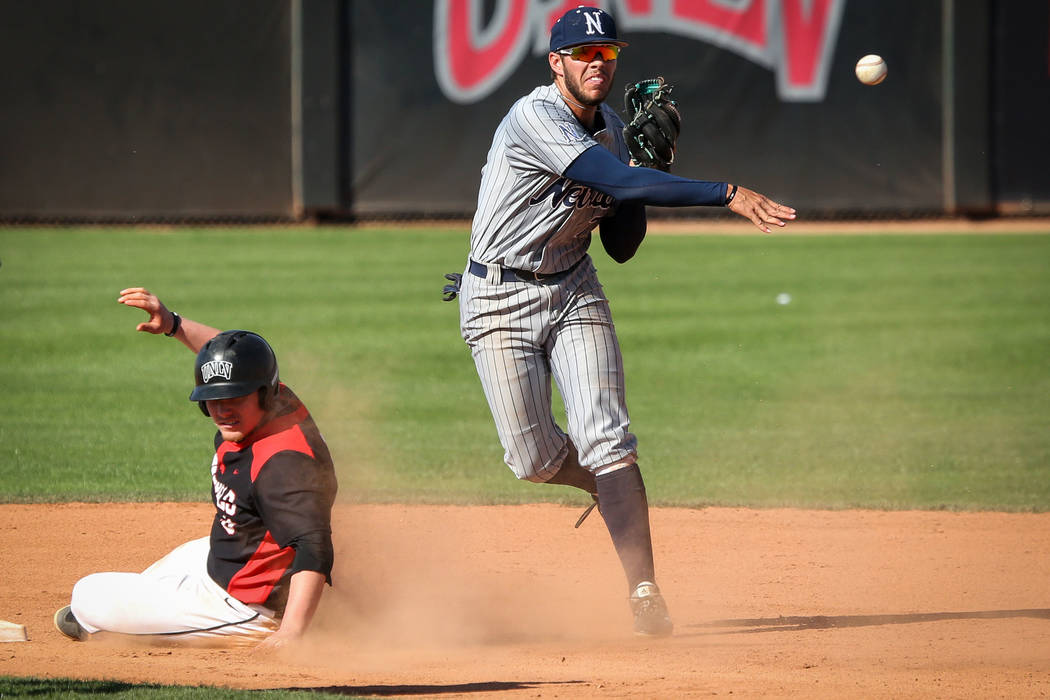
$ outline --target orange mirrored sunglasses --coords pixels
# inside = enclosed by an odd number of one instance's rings
[[[583,45],[560,51],[558,52],[562,55],[570,56],[573,60],[588,62],[594,61],[596,57],[600,55],[604,61],[612,61],[617,59],[620,47],[613,45]]]

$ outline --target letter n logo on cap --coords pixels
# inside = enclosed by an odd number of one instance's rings
[[[583,13],[586,24],[586,35],[592,35],[596,32],[600,35],[605,36],[601,26],[601,14],[594,12],[585,12]]]

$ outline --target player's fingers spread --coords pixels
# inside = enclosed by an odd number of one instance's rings
[[[760,198],[754,209],[754,216],[753,220],[758,227],[765,233],[771,233],[769,226],[771,224],[782,224],[777,217],[773,216],[766,208],[762,206],[764,198]]]
[[[783,225],[771,211],[776,204],[764,196],[752,190],[740,186],[736,195],[729,205],[730,210],[748,219],[761,231],[768,233],[772,232],[767,224],[774,224]]]
[[[749,190],[745,193],[754,199],[756,208],[760,209],[764,217],[772,216],[778,218],[794,219],[797,211],[793,208],[779,203],[759,193]]]
[[[784,226],[784,222],[771,210],[766,210],[762,212],[762,219],[765,223],[770,224],[775,224],[780,226]]]
[[[761,211],[763,221],[769,224],[774,224],[781,227],[785,226],[785,222],[781,220],[781,217],[790,218],[788,214],[783,211],[784,208],[780,205],[765,198]]]
[[[770,233],[770,230],[763,220],[761,216],[757,213],[757,209],[752,211],[749,217],[756,227],[760,230],[766,233]]]

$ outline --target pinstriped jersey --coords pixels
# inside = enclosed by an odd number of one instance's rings
[[[631,158],[622,134],[623,122],[610,106],[603,104],[597,110],[594,134],[589,133],[571,111],[554,84],[538,87],[515,103],[497,128],[483,169],[477,209],[472,224],[470,257],[480,263],[498,263],[505,267],[547,273],[559,272],[569,268],[584,256],[590,244],[590,233],[603,217],[615,211],[616,199],[565,178],[562,174],[580,154],[597,144],[601,144],[626,164]]]
[[[216,510],[211,532],[208,565],[209,575],[235,598],[247,604],[260,604],[281,613],[287,600],[289,577],[298,570],[297,560],[311,562],[304,567],[331,576],[331,511],[337,487],[333,464],[328,449],[306,407],[286,386],[281,385],[275,417],[241,443],[226,442],[216,433],[216,453],[212,464],[213,500]]]

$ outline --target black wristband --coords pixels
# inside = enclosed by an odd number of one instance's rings
[[[728,206],[733,200],[737,192],[738,186],[734,184],[731,189],[726,198],[725,202],[725,206],[729,207]]]
[[[172,311],[173,321],[172,327],[170,332],[166,332],[164,335],[168,337],[173,337],[178,331],[181,325],[181,317],[176,312]]]

